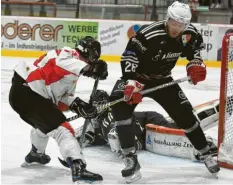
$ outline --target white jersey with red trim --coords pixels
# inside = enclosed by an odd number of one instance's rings
[[[24,62],[19,63],[14,70],[25,80],[30,88],[35,92],[47,99],[51,99],[57,106],[60,102],[61,103],[69,106],[75,99],[74,94],[76,88],[76,84],[78,79],[80,75],[81,70],[88,64],[79,58],[79,54],[76,50],[68,47],[63,48],[58,50],[53,50],[42,56],[33,63],[35,64],[28,64]]]

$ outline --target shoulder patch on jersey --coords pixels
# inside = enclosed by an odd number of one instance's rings
[[[191,34],[184,34],[183,36],[182,34],[182,38],[183,46],[186,46],[188,42],[189,42],[191,38]]]
[[[123,54],[124,55],[131,55],[136,56],[136,53],[133,51],[129,50],[125,50]]]

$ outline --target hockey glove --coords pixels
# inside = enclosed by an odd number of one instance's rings
[[[79,98],[77,97],[72,103],[70,106],[70,110],[76,113],[82,117],[86,119],[88,119],[95,118],[97,115],[97,111],[96,107],[89,104],[85,102]]]
[[[191,61],[187,64],[186,68],[187,72],[187,75],[191,77],[191,84],[192,82],[195,86],[198,82],[203,81],[206,79],[206,66],[202,61],[195,59]]]
[[[108,75],[107,64],[106,62],[102,60],[98,60],[98,61],[92,63],[88,71],[85,71],[83,74],[84,76],[91,77],[95,79],[98,77],[101,79],[99,80],[104,80],[106,79]]]
[[[142,96],[139,92],[144,88],[144,85],[135,80],[128,80],[126,83],[124,90],[124,101],[125,101],[129,104],[137,104],[141,102],[143,97]]]

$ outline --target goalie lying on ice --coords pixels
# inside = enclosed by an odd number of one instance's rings
[[[186,158],[201,160],[201,155],[194,148],[186,137],[183,130],[177,127],[176,123],[172,119],[168,117],[166,118],[162,115],[156,112],[147,111],[145,112],[139,112],[135,111],[133,117],[134,115],[135,127],[135,146],[137,150],[146,149],[152,152],[164,155]],[[96,119],[92,119],[88,125],[88,126],[83,145],[84,147],[88,145],[101,145],[109,143],[112,151],[117,153],[119,156],[123,157],[123,156],[114,123],[114,119],[110,109],[99,115]],[[216,125],[218,121],[219,103],[218,99],[198,106],[194,107],[194,111],[195,115],[200,122],[201,126],[204,131]],[[106,92],[101,90],[97,90],[93,103],[97,105],[103,104],[109,102],[109,96]],[[216,144],[211,137],[207,137],[210,148],[213,156],[217,156],[217,149]],[[81,134],[82,128],[83,127],[76,129],[75,133],[78,140]]]

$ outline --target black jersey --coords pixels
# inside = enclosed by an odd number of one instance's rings
[[[141,142],[142,142],[142,146],[143,145],[145,138],[145,127],[148,123],[162,126],[169,127],[173,127],[171,128],[177,127],[173,125],[175,124],[170,124],[165,118],[164,116],[156,112],[152,111],[148,111],[144,112],[134,112],[133,117],[133,121],[135,121],[135,138]],[[98,130],[95,130],[95,135],[99,135],[94,139],[98,139],[92,144],[97,144],[101,141],[99,141],[99,136],[107,142],[108,140],[108,134],[113,127],[115,123],[113,116],[111,111],[106,112],[98,118],[99,126]]]
[[[179,57],[186,57],[186,59],[190,61],[194,59],[202,60],[200,51],[204,48],[203,39],[201,35],[191,23],[188,27],[180,36],[176,38],[172,38],[168,36],[166,25],[166,21],[158,21],[160,22],[155,22],[149,25],[142,26],[142,27],[129,41],[123,54],[121,58],[122,78],[125,80],[132,79],[137,80],[140,82],[168,77],[171,75],[171,71],[174,67]]]

